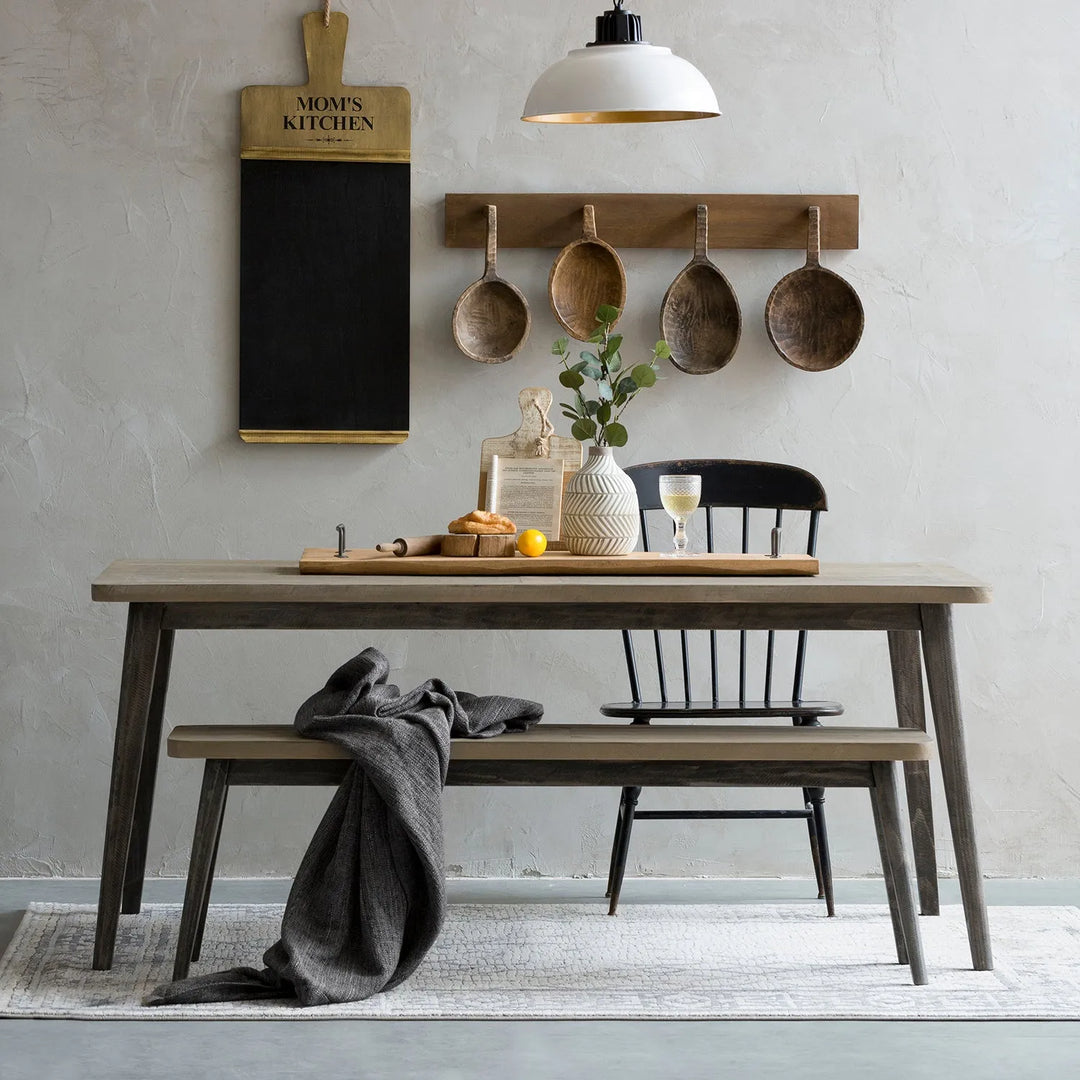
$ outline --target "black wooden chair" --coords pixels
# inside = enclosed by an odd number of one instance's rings
[[[717,631],[701,632],[694,636],[708,639],[709,697],[696,697],[693,687],[694,656],[690,633],[678,630],[679,690],[670,688],[666,660],[673,643],[658,630],[652,632],[651,665],[659,700],[647,700],[632,632],[622,631],[632,701],[602,705],[601,714],[629,720],[636,724],[695,718],[738,718],[756,721],[766,718],[789,718],[797,726],[820,726],[820,717],[841,715],[842,704],[825,701],[804,701],[802,697],[807,631],[797,632],[790,699],[777,700],[773,694],[776,633],[766,631],[762,698],[750,699],[749,632],[740,630],[737,661],[738,700],[721,700],[722,667]],[[763,551],[768,553],[773,528],[783,530],[784,511],[805,511],[805,553],[815,556],[820,513],[828,508],[825,493],[817,478],[802,469],[776,463],[730,460],[700,459],[665,461],[627,467],[637,490],[644,550],[650,550],[650,529],[666,521],[665,542],[672,524],[659,497],[659,477],[666,474],[698,474],[702,477],[699,509],[704,509],[707,551],[731,550],[731,543],[722,543],[714,510],[739,510],[736,526],[741,552],[751,551],[751,509],[772,511]],[[641,787],[622,788],[608,875],[609,914],[617,910],[635,820],[798,819],[806,820],[819,898],[825,899],[828,916],[834,915],[833,885],[824,811],[824,789],[805,788],[803,809],[753,810],[637,810]],[[785,546],[790,551],[794,542],[787,536]]]

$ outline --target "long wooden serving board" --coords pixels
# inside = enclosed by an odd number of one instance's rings
[[[299,568],[302,573],[318,574],[451,575],[500,576],[509,575],[615,575],[802,576],[813,576],[819,572],[818,559],[805,555],[782,555],[776,558],[758,554],[700,554],[679,558],[666,557],[656,552],[635,552],[625,556],[580,556],[562,552],[548,552],[536,559],[518,555],[512,558],[455,558],[436,555],[402,557],[369,549],[353,549],[340,559],[333,548],[307,548],[300,559]]]
[[[240,361],[240,436],[252,443],[402,443],[409,434],[410,96],[404,86],[347,86],[341,79],[349,18],[339,11],[330,14],[328,27],[321,12],[311,12],[302,19],[309,81],[299,86],[247,86],[241,96]]]

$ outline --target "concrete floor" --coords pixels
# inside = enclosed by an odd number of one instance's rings
[[[7,1080],[155,1080],[162,1078],[346,1077],[367,1080],[459,1080],[550,1080],[587,1075],[591,1080],[649,1078],[769,1080],[862,1080],[872,1071],[874,1080],[908,1080],[915,1077],[954,1077],[958,1080],[1017,1080],[1080,1076],[1080,1023],[1048,1022],[729,1021],[579,1022],[354,1021],[292,1022],[101,1022],[0,1020],[0,1079]],[[681,881],[640,879],[627,882],[623,903],[792,902],[807,898],[808,884],[797,881]],[[531,879],[522,881],[450,881],[450,899],[459,902],[555,902],[594,898],[601,882]],[[95,902],[97,882],[36,879],[0,880],[0,949],[5,947],[28,901]],[[990,904],[1078,904],[1080,882],[991,881],[986,884]],[[268,902],[285,900],[287,881],[221,881],[214,889],[216,902]],[[840,881],[837,890],[839,903],[885,902],[879,881]],[[182,883],[152,880],[146,887],[149,902],[181,900]],[[958,902],[955,882],[943,882],[943,903]]]

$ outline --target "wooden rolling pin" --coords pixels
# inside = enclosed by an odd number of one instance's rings
[[[441,534],[416,537],[398,538],[391,542],[376,544],[376,550],[382,552],[390,552],[400,557],[436,554],[440,553],[443,537]]]

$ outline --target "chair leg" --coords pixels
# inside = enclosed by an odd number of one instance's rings
[[[869,792],[887,896],[895,943],[898,963],[905,966],[909,964],[905,935],[897,901],[896,886],[889,859],[889,855],[878,800],[875,789],[871,788]]]
[[[811,854],[815,876],[818,899],[824,899],[824,883],[821,868],[820,856],[814,819],[814,810],[810,797],[810,789],[803,788],[803,794],[804,808],[811,814],[807,818],[807,824]]]
[[[618,852],[625,814],[625,809],[629,788],[623,788],[621,792],[609,863],[609,870],[606,888],[605,897],[610,897],[615,876]]]
[[[873,762],[872,767],[875,787],[871,789],[871,797],[876,800],[889,867],[886,872],[893,878],[896,904],[904,935],[914,985],[924,985],[928,982],[912,883],[907,864],[900,818],[894,762]]]
[[[641,791],[641,787],[631,787],[624,790],[623,812],[610,894],[609,915],[615,915],[619,901],[623,882],[636,806]]]
[[[822,844],[822,837],[826,836],[823,807],[824,790],[819,788],[811,789],[803,788],[804,807],[811,812],[807,822],[812,859],[818,892],[818,899],[826,899],[828,915],[835,915],[832,897],[831,863],[827,846],[827,839]],[[820,720],[815,717],[793,718],[793,726],[810,727],[822,727]]]
[[[815,832],[816,844],[821,871],[821,881],[828,917],[835,917],[835,907],[834,888],[824,809],[825,791],[821,788],[812,788],[808,790],[812,812],[812,824]]]
[[[173,980],[186,978],[194,952],[204,905],[208,903],[213,871],[213,862],[228,789],[229,761],[211,759],[206,761],[194,834],[190,863],[173,972]]]

